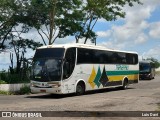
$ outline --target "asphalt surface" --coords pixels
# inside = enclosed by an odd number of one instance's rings
[[[66,95],[41,94],[19,95],[0,95],[0,111],[155,111],[160,110],[159,108],[160,100],[160,74],[156,75],[155,79],[151,80],[140,80],[138,84],[131,85],[127,90],[112,89],[108,89],[96,91],[88,92],[85,95],[81,96],[75,96],[74,94]],[[72,117],[68,119],[87,119],[85,118]],[[136,118],[132,117],[131,119],[135,120],[136,119],[142,119],[142,118]],[[124,120],[124,119],[128,120],[127,116],[124,118],[118,118]],[[148,120],[152,120],[149,118],[145,117],[143,119]],[[91,118],[90,116],[89,119],[96,119],[96,117]],[[113,119],[117,119],[113,117],[109,119],[115,120]],[[102,117],[98,119],[106,119]],[[158,119],[157,117],[155,118],[151,118],[154,119]],[[66,119],[64,118],[58,118],[61,119]],[[40,119],[38,118],[33,118],[36,119]],[[49,118],[47,119],[51,119],[53,118]],[[159,117],[160,119],[160,114]]]

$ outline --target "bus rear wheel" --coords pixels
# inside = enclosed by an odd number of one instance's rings
[[[77,87],[76,88],[76,95],[83,95],[85,91],[85,87],[83,83],[78,83]]]
[[[124,90],[128,88],[128,80],[126,78],[123,82],[122,90],[123,89]]]

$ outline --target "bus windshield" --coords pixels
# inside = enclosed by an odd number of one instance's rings
[[[150,72],[151,68],[150,64],[145,63],[147,64],[144,63],[142,64],[140,64],[140,73]]]
[[[58,48],[48,48],[44,49],[40,49],[36,51],[33,61],[32,72],[31,78],[35,81],[45,82],[52,81],[59,81],[61,80],[62,68],[62,61],[64,53],[64,49]]]

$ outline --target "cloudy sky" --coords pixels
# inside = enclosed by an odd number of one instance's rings
[[[160,60],[160,10],[160,0],[143,0],[143,5],[135,5],[135,6],[131,8],[126,6],[124,9],[126,11],[126,15],[125,19],[121,19],[115,22],[107,22],[107,23],[103,21],[99,22],[99,27],[95,28],[97,29],[97,34],[99,35],[98,39],[98,43],[109,48],[119,49],[133,51],[137,51],[141,57],[147,58],[148,57],[152,57],[156,58]]]
[[[126,13],[126,17],[123,19],[118,19],[117,21],[107,22],[104,20],[99,20],[94,29],[98,35],[97,40],[97,45],[102,46],[104,46],[108,48],[115,49],[131,51],[135,51],[139,53],[140,59],[141,59],[143,55],[143,58],[153,57],[159,60],[160,62],[160,0],[141,0],[143,4],[144,5],[141,5],[135,4],[134,7],[130,7],[126,6],[125,5],[124,10]],[[7,68],[10,63],[9,56],[10,51],[6,52],[0,53],[0,70],[5,69]],[[35,39],[38,41],[42,41],[40,37],[35,30],[32,30],[29,34],[25,35],[26,38],[30,38]],[[68,37],[66,38],[61,40],[57,40],[56,42],[57,44],[68,43],[74,43],[75,41],[72,37]],[[28,58],[34,55],[34,51],[30,50],[26,56]]]

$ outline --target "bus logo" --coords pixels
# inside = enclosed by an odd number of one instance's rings
[[[116,70],[122,70],[120,71],[129,70],[129,66],[127,65],[116,65]]]

